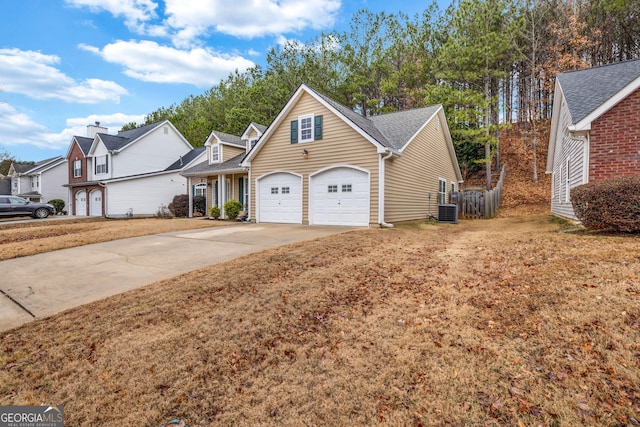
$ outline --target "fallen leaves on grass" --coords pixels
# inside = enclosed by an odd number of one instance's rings
[[[281,424],[345,425],[633,425],[640,412],[640,305],[627,289],[637,287],[639,241],[619,237],[559,234],[545,216],[460,223],[458,227],[400,227],[390,230],[364,230],[270,250],[203,269],[33,323],[0,336],[0,404],[25,404],[47,401],[63,404],[71,426],[111,423],[154,425],[177,414],[196,425]]]

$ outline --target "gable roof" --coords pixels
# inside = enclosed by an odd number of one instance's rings
[[[233,135],[227,133],[214,130],[210,134],[210,135],[207,139],[207,143],[211,137],[214,136],[221,142],[227,144],[234,145],[242,148],[246,148],[245,142],[239,136]]]
[[[257,123],[255,122],[251,122],[247,127],[243,133],[240,138],[243,140],[248,140],[249,138],[250,129],[255,129],[257,133],[261,136],[265,132],[268,127]]]
[[[201,176],[217,172],[225,171],[242,170],[241,164],[246,154],[242,153],[224,162],[211,164],[206,160],[196,165],[181,172],[181,175],[186,176]]]
[[[32,164],[23,163],[15,162],[11,164],[15,172],[20,175],[26,175],[35,173],[42,172],[65,161],[65,157],[61,156],[54,157],[39,161]]]
[[[180,137],[189,148],[193,148],[191,145],[173,125],[168,119],[163,121],[157,122],[138,128],[120,132],[116,135],[101,133],[96,134],[96,137],[94,138],[89,152],[94,151],[98,140],[102,141],[106,149],[110,151],[120,152],[133,143],[139,140],[143,137],[162,126],[167,125],[171,127]]]
[[[308,93],[339,117],[374,145],[380,153],[391,152],[400,156],[402,151],[413,139],[422,128],[435,116],[442,116],[443,126],[447,126],[442,105],[436,105],[374,116],[366,118],[354,111],[350,108],[307,86],[303,83],[297,90],[269,127],[258,143],[247,155],[242,165],[247,166],[251,160],[255,157],[264,143],[284,119],[287,113],[293,108],[297,101],[304,93]],[[447,130],[446,136],[449,153],[455,158],[455,151],[450,135]],[[460,181],[463,179],[456,160],[456,171]]]
[[[592,118],[594,112],[598,112],[599,108],[622,92],[631,92],[640,86],[640,60],[631,60],[633,61],[622,62],[575,71],[571,71],[558,74],[556,78],[570,112],[572,125],[578,125],[587,118],[589,123],[607,110],[617,102]]]

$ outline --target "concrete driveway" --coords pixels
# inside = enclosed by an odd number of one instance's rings
[[[348,227],[289,225],[279,224],[239,224],[230,226],[168,233],[83,246],[0,262],[0,331],[80,305],[123,292],[190,271],[272,247],[349,231]]]

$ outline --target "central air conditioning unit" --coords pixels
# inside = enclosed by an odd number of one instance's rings
[[[438,221],[443,222],[457,224],[458,222],[458,206],[454,204],[444,204],[438,206]]]

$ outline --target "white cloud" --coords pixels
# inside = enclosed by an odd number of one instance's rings
[[[194,48],[187,50],[182,50],[160,45],[152,41],[119,41],[107,45],[101,49],[91,46],[83,45],[79,47],[100,55],[105,61],[122,65],[125,69],[125,74],[133,78],[145,81],[160,83],[182,83],[191,84],[201,87],[209,87],[224,78],[237,69],[242,71],[255,65],[254,63],[240,56],[221,54],[205,48]]]
[[[90,115],[86,117],[67,119],[65,128],[59,132],[53,132],[45,126],[35,121],[28,115],[20,112],[10,105],[5,103],[0,103],[0,146],[29,146],[40,149],[65,151],[74,136],[86,136],[86,126],[99,121],[102,126],[109,128],[109,133],[116,133],[124,125],[131,122],[143,123],[145,115],[129,115],[121,113],[116,113],[109,115]]]
[[[149,30],[146,23],[158,17],[156,13],[157,4],[152,0],[66,0],[67,4],[74,7],[87,7],[93,12],[107,11],[116,17],[123,17],[128,28],[132,31],[142,34],[146,34]]]
[[[206,34],[210,27],[218,32],[244,38],[253,38],[268,35],[277,35],[301,31],[308,28],[319,29],[331,27],[341,6],[341,0],[200,0],[196,2],[186,2],[182,0],[166,0],[166,24],[177,32],[173,42],[177,45],[182,45],[197,36]]]
[[[54,67],[61,62],[57,55],[48,55],[33,51],[26,51],[15,49],[0,49],[0,80],[2,84],[2,89],[8,92],[19,93],[35,99],[58,99],[73,103],[84,103],[91,104],[105,102],[114,102],[119,103],[121,95],[127,95],[127,90],[113,81],[89,78],[78,82]]]

